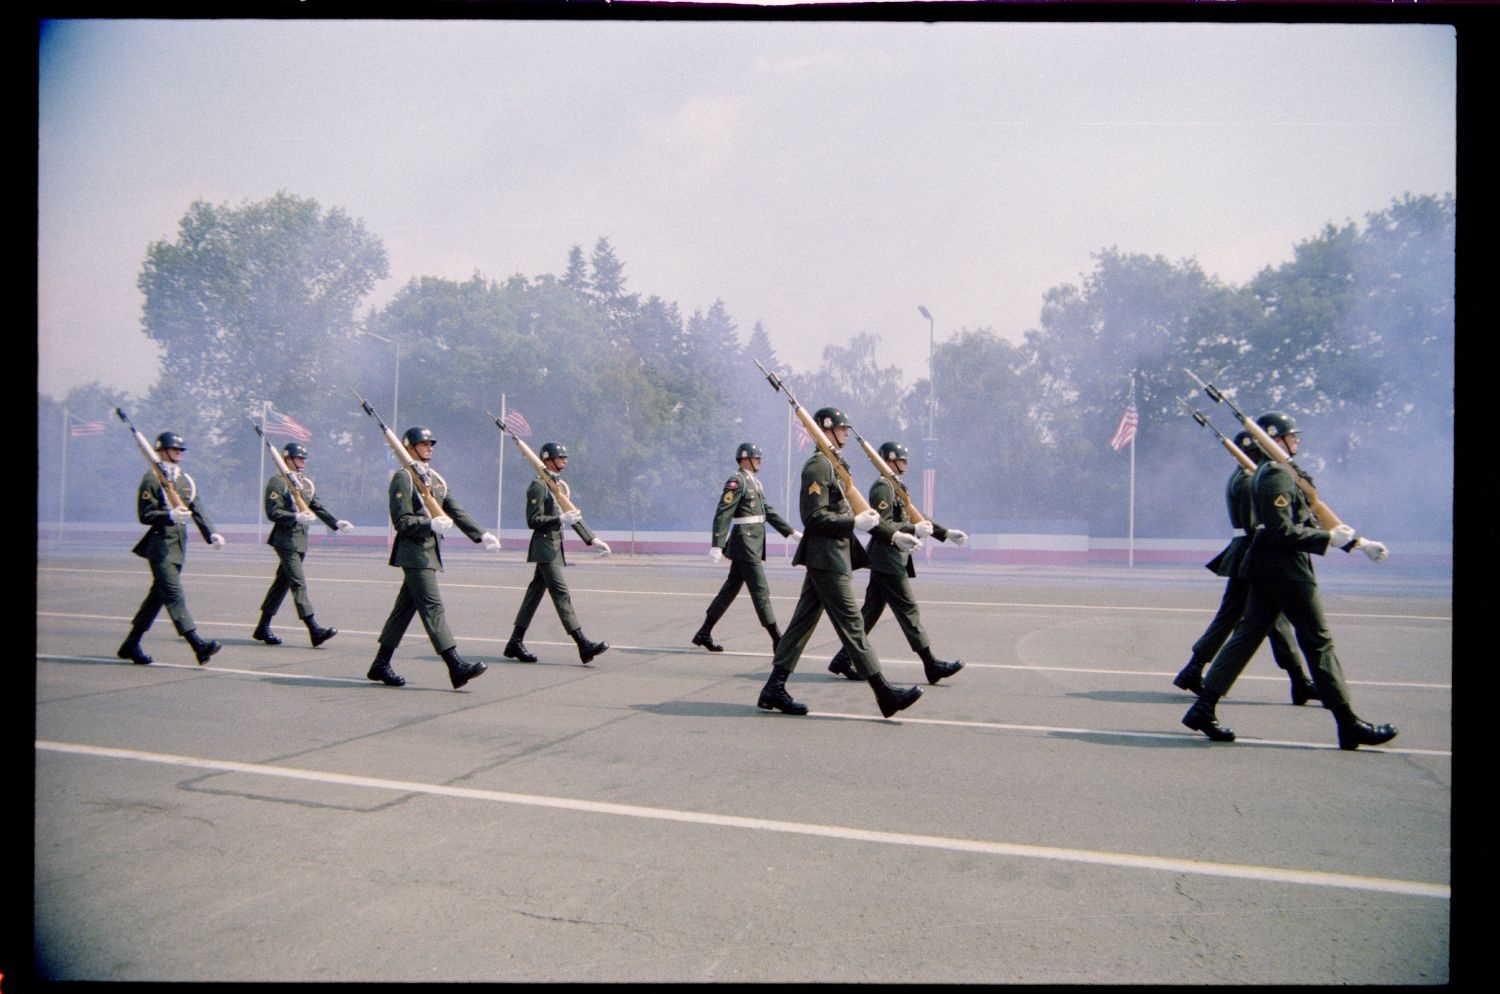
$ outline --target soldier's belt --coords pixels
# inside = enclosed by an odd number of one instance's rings
[[[761,524],[765,523],[765,515],[755,515],[753,516],[737,517],[732,519],[732,525],[740,525]]]

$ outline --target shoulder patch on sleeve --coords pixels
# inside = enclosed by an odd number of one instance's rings
[[[818,495],[822,493],[822,489],[818,482],[814,481],[809,487],[807,491],[809,495]]]
[[[732,478],[726,482],[725,489],[731,491],[739,489],[739,484],[737,479]]]
[[[1290,506],[1290,502],[1285,494],[1278,494],[1273,501],[1274,506],[1281,508],[1285,508]]]
[[[723,503],[728,504],[733,503],[735,499],[735,494],[731,492],[726,491],[723,496]]]

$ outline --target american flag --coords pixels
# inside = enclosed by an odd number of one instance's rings
[[[82,421],[69,413],[69,433],[72,438],[84,437],[105,434],[107,426],[104,420]]]
[[[1115,433],[1110,443],[1113,449],[1118,452],[1127,445],[1132,443],[1136,435],[1138,420],[1138,413],[1132,396],[1126,407]]]
[[[797,448],[800,453],[814,443],[805,426],[799,421],[797,424]]]
[[[290,438],[302,442],[310,441],[312,437],[311,431],[287,415],[272,410],[267,413],[265,428],[266,435]]]
[[[517,437],[522,438],[529,437],[532,433],[532,429],[523,415],[517,410],[511,410],[502,419],[504,423],[511,433]]]

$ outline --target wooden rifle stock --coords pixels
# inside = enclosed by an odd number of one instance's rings
[[[392,430],[388,427],[365,399],[355,391],[354,392],[364,411],[376,420],[388,445],[411,478],[430,517],[434,520],[444,519],[448,517],[443,510],[441,503],[436,499],[425,477],[429,471],[419,465],[417,460],[408,452]]]
[[[858,432],[851,427],[855,437],[878,472],[888,481],[903,504],[908,518],[914,525],[929,521],[918,509],[903,482],[886,461]]]
[[[122,409],[117,407],[114,411],[121,421],[125,423],[132,434],[140,451],[150,467],[162,491],[169,506],[175,508],[188,508],[188,502],[182,498],[161,461],[156,457],[150,444],[141,432],[136,428]]]
[[[753,361],[766,377],[774,389],[784,394],[798,419],[811,438],[831,464],[855,516],[859,515],[870,509],[870,505],[854,484],[849,467],[808,412],[799,404],[779,377],[769,371],[752,357]]]
[[[534,451],[497,416],[487,411],[503,434],[513,440],[524,457],[551,492],[560,509],[566,512],[576,512],[577,509],[561,486]]]
[[[1212,384],[1206,383],[1189,370],[1183,369],[1197,385],[1216,403],[1226,403],[1259,447],[1268,457],[1286,466],[1292,473],[1297,485],[1307,497],[1321,528],[1330,531],[1344,523],[1318,495],[1315,487],[1302,476],[1285,450],[1252,419],[1242,412]]]
[[[312,513],[309,507],[282,456],[265,436],[260,426],[252,420],[252,426],[270,453],[278,472],[284,478],[298,513]]]

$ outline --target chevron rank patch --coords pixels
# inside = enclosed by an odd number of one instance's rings
[[[883,500],[879,502],[878,507],[879,510],[885,510],[890,507],[889,503]]]
[[[808,487],[808,495],[820,495],[822,492],[820,485],[815,481]]]
[[[1283,494],[1276,497],[1273,503],[1277,508],[1285,508],[1290,506],[1290,502],[1287,496]]]

